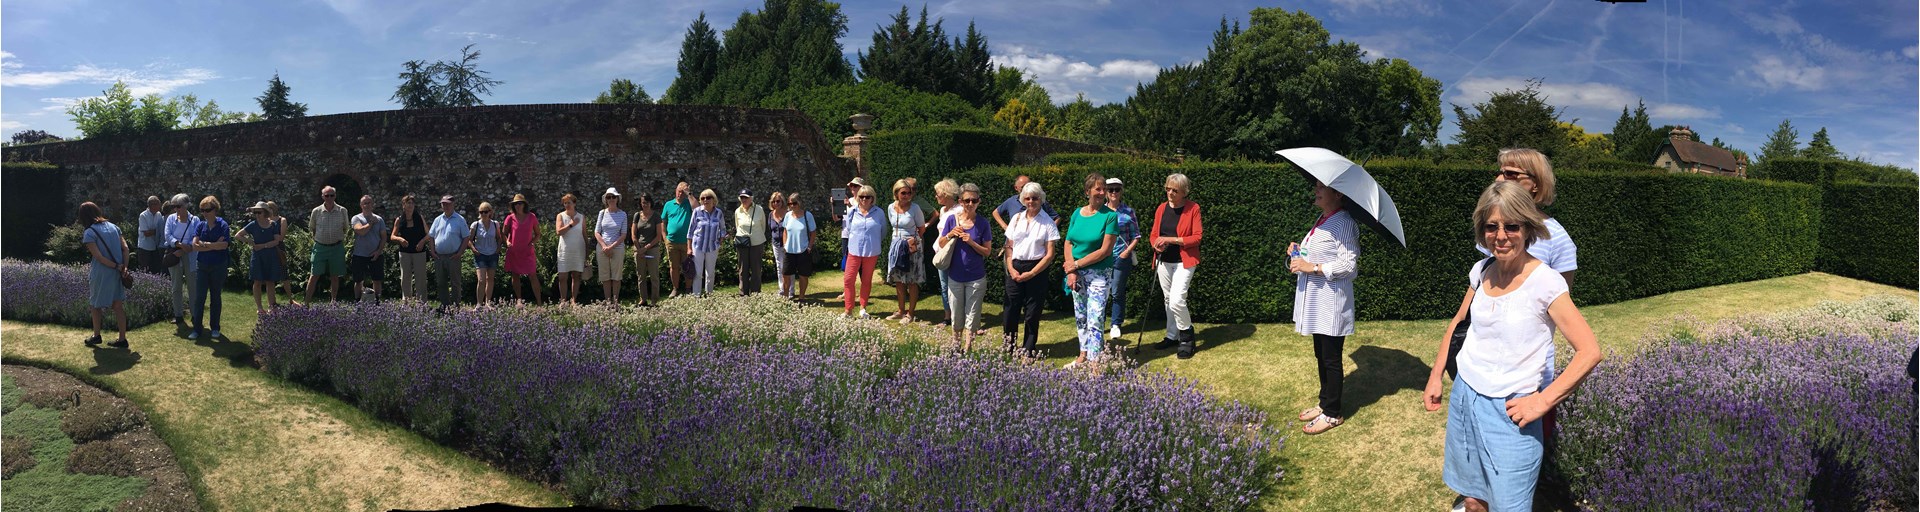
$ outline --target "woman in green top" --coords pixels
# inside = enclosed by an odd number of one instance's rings
[[[1078,334],[1081,350],[1079,357],[1066,367],[1072,368],[1092,358],[1097,360],[1101,355],[1106,334],[1105,315],[1113,264],[1111,254],[1118,232],[1117,214],[1106,206],[1104,186],[1106,178],[1098,173],[1088,175],[1083,185],[1088,203],[1073,212],[1065,238],[1069,257],[1063,261],[1069,290],[1073,300]]]

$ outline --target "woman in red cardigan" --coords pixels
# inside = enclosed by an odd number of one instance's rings
[[[1146,233],[1156,254],[1156,273],[1164,296],[1167,322],[1165,338],[1154,348],[1163,350],[1178,346],[1177,356],[1182,360],[1193,357],[1195,340],[1187,299],[1187,295],[1195,268],[1200,263],[1199,252],[1203,232],[1200,206],[1187,200],[1190,190],[1190,181],[1185,175],[1176,173],[1168,176],[1164,185],[1167,201],[1158,206],[1151,229]]]

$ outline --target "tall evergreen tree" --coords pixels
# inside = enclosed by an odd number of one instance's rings
[[[977,106],[985,106],[992,98],[991,91],[993,87],[995,70],[991,62],[991,55],[986,37],[976,29],[974,23],[969,22],[964,39],[957,39],[953,46],[954,62],[953,66],[954,82],[949,91]]]
[[[281,79],[276,72],[262,96],[255,98],[262,111],[262,117],[267,120],[290,119],[304,117],[308,108],[307,104],[291,102],[289,98],[290,88]]]
[[[1564,137],[1565,132],[1559,125],[1560,109],[1547,103],[1539,90],[1541,82],[1535,78],[1520,90],[1508,90],[1493,94],[1487,102],[1474,104],[1471,112],[1456,104],[1453,108],[1460,131],[1455,137],[1464,157],[1483,161],[1492,159],[1501,148],[1524,147],[1536,149],[1552,157],[1559,155],[1567,143]]]
[[[766,0],[760,12],[743,12],[732,27],[723,32],[718,71],[713,81],[701,95],[701,101],[709,104],[754,105],[761,99],[784,89],[853,83],[854,79],[851,66],[844,56],[839,40],[846,32],[846,16],[841,12],[839,4],[820,0]]]
[[[1625,106],[1610,135],[1613,143],[1615,157],[1629,162],[1651,163],[1656,157],[1655,153],[1664,141],[1655,134],[1643,100],[1630,113]]]
[[[461,59],[456,62],[441,61],[434,66],[441,79],[435,90],[443,106],[463,107],[485,105],[480,95],[491,95],[491,87],[505,83],[488,77],[489,73],[476,66],[481,53],[474,48],[475,44],[469,44],[461,49]]]
[[[1807,147],[1803,150],[1802,155],[1807,158],[1822,159],[1839,159],[1843,157],[1832,144],[1826,128],[1822,126],[1812,137]]]
[[[1788,119],[1784,119],[1760,149],[1759,161],[1755,164],[1764,164],[1774,159],[1798,156],[1799,152],[1798,133]]]
[[[718,73],[721,44],[717,33],[708,23],[702,11],[688,29],[683,41],[677,68],[677,76],[662,98],[661,103],[684,104],[697,102]]]
[[[433,65],[423,60],[411,60],[403,63],[403,70],[397,77],[402,81],[394,94],[390,99],[400,103],[404,109],[436,108],[443,105],[435,88],[436,73]]]

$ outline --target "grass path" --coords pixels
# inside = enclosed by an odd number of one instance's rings
[[[106,385],[144,407],[189,474],[206,508],[220,510],[442,508],[492,502],[538,505],[561,504],[565,498],[539,486],[503,473],[313,390],[284,382],[247,366],[253,315],[250,297],[228,292],[224,331],[231,341],[194,343],[178,337],[172,325],[157,324],[132,332],[133,350],[88,349],[80,344],[85,329],[0,320],[5,358],[52,365]],[[1444,507],[1453,495],[1438,480],[1445,416],[1425,413],[1417,403],[1444,321],[1363,321],[1348,342],[1346,405],[1351,410],[1349,423],[1324,436],[1292,435],[1285,449],[1287,477],[1262,505],[1268,510],[1433,509]],[[1218,396],[1243,401],[1268,412],[1272,421],[1299,427],[1292,417],[1313,402],[1317,389],[1310,344],[1284,324],[1199,324],[1202,345],[1195,359],[1179,360],[1168,351],[1145,350],[1131,355],[1148,366],[1196,379]],[[1823,300],[1853,300],[1876,293],[1914,297],[1914,291],[1816,273],[1687,291],[1583,309],[1607,349],[1626,350],[1649,327],[1681,313],[1707,320],[1805,307]],[[1042,346],[1051,362],[1061,365],[1074,357],[1072,319],[1056,313],[1042,323]],[[837,273],[817,273],[811,299],[824,300],[838,292]],[[881,317],[894,311],[893,288],[878,284],[870,311]],[[999,306],[988,304],[982,322],[996,330],[987,344],[997,343]],[[939,298],[930,296],[920,302],[923,321],[937,316]],[[1144,342],[1158,341],[1158,326],[1147,326]],[[838,304],[823,306],[821,314],[837,314]],[[1129,325],[1126,339],[1133,340],[1139,327]]]
[[[197,343],[178,337],[172,324],[158,323],[130,332],[131,350],[89,349],[80,342],[91,331],[63,326],[0,321],[6,359],[49,365],[103,384],[141,406],[178,457],[207,510],[364,510],[449,508],[491,502],[554,506],[565,502],[562,496],[438,445],[329,396],[278,379],[248,366],[254,313],[250,296],[226,293],[223,332],[230,341]]]

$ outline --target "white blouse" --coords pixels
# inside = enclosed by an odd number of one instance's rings
[[[1050,244],[1060,239],[1061,235],[1053,219],[1043,211],[1037,213],[1037,217],[1029,217],[1024,209],[1015,215],[1008,222],[1006,235],[1009,241],[1012,258],[1016,260],[1037,260],[1045,257]]]
[[[1483,263],[1474,265],[1469,279],[1477,288],[1470,308],[1471,320],[1463,346],[1458,356],[1458,377],[1481,395],[1496,398],[1539,391],[1546,383],[1544,372],[1551,364],[1555,326],[1548,312],[1553,301],[1568,292],[1566,281],[1558,272],[1543,263],[1535,267],[1517,287],[1500,296],[1491,296],[1479,282]]]

